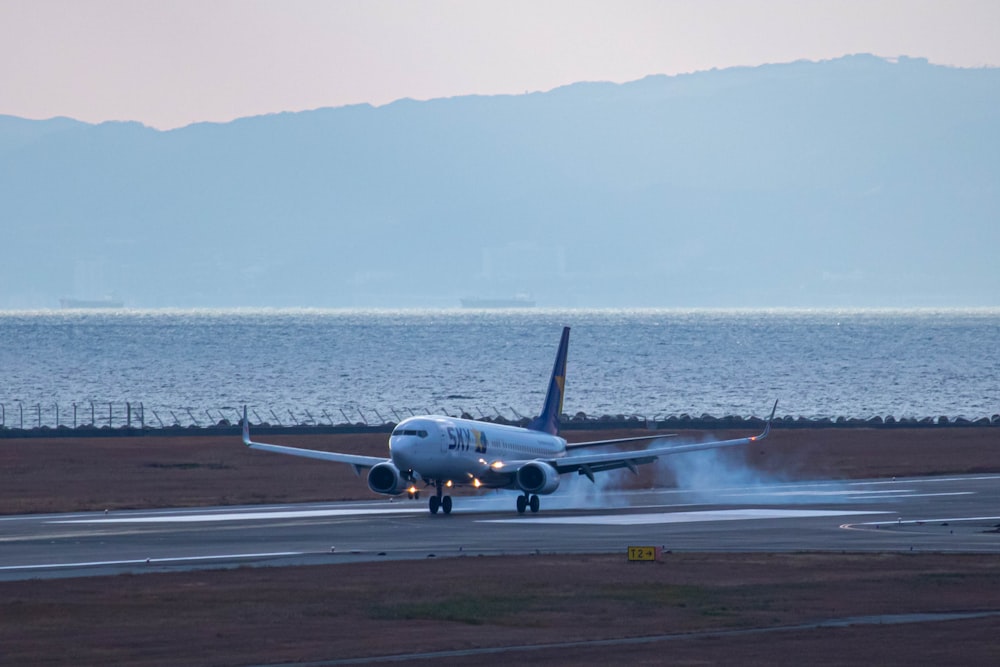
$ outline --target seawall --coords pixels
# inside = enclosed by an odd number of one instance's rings
[[[592,418],[578,415],[574,417],[564,417],[561,427],[562,431],[640,430],[700,430],[713,431],[763,428],[765,419],[757,417],[745,418],[738,416],[717,417],[706,415],[695,417],[687,415],[671,416],[654,420],[636,416],[607,416]],[[73,428],[68,426],[20,428],[0,427],[0,438],[107,437],[146,437],[215,436],[239,437],[240,424],[223,420],[216,424],[204,426],[118,427],[83,425]],[[775,417],[771,427],[777,429],[815,428],[848,429],[864,428],[871,429],[936,429],[978,427],[1000,427],[1000,414],[973,420],[945,416],[917,418],[872,417],[867,419],[847,417],[827,418]],[[382,424],[355,423],[278,426],[262,423],[252,425],[254,435],[291,434],[323,434],[390,433],[396,424],[391,422]],[[529,420],[510,420],[495,418],[483,422],[525,426]]]

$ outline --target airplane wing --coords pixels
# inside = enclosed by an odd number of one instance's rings
[[[566,444],[566,449],[570,450],[582,448],[587,448],[641,441],[650,441],[663,439],[672,437],[676,437],[676,434],[652,434],[648,435],[622,438],[592,441],[586,441]]]
[[[244,407],[242,438],[245,445],[252,449],[302,457],[342,463],[351,465],[358,475],[362,469],[370,468],[387,460],[383,458],[306,449],[272,444],[253,442],[250,438],[246,407]]]
[[[560,473],[579,471],[593,481],[593,473],[603,471],[626,467],[636,473],[638,465],[650,463],[663,456],[702,450],[741,446],[762,440],[768,436],[777,405],[777,400],[763,430],[759,435],[729,440],[708,442],[674,446],[656,446],[641,450],[618,452],[587,454],[573,454],[547,462]]]

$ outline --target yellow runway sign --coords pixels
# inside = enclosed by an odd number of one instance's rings
[[[653,561],[657,560],[657,548],[652,546],[630,546],[628,549],[628,561]]]

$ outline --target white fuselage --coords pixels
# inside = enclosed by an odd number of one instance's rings
[[[566,441],[560,437],[519,427],[456,418],[435,416],[405,418],[392,432],[389,441],[391,459],[400,471],[410,472],[418,479],[450,482],[455,485],[496,485],[494,473],[503,473],[504,462],[559,458],[566,455]]]

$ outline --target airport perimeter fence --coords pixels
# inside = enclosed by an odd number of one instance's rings
[[[14,430],[141,429],[173,429],[227,427],[241,424],[243,407],[227,406],[206,408],[184,407],[152,407],[140,402],[87,401],[68,405],[14,400],[0,403],[0,429]],[[441,407],[431,410],[425,407],[381,408],[338,407],[320,409],[248,406],[248,419],[252,425],[277,428],[342,427],[380,428],[390,427],[411,416],[437,414],[511,424],[525,423],[529,419],[510,407],[505,414],[496,409],[491,413],[476,408],[473,415],[461,408],[448,409]],[[637,420],[645,418],[631,416]]]
[[[161,432],[227,430],[241,423],[243,407],[229,406],[206,408],[182,407],[150,407],[141,402],[89,401],[67,405],[14,400],[0,403],[0,434],[20,433],[69,435],[90,433],[94,431],[131,433],[137,431]],[[364,409],[355,406],[319,409],[248,406],[248,420],[257,430],[387,431],[407,417],[430,414],[437,414],[504,424],[525,425],[530,419],[510,406],[503,411],[492,405],[487,412],[476,406],[471,412],[463,408],[419,407]],[[765,420],[760,417],[658,414],[651,417],[635,414],[589,416],[583,413],[562,417],[565,430],[629,428],[725,429],[760,426]],[[876,427],[1000,426],[1000,414],[971,419],[961,417],[911,417],[875,416],[864,418],[775,416],[775,427]]]

